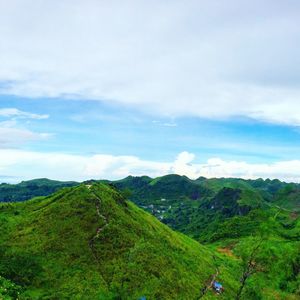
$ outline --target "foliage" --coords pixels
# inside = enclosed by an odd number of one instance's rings
[[[120,193],[107,185],[97,184],[90,186],[83,184],[77,187],[63,189],[49,197],[37,198],[23,203],[5,204],[0,205],[0,226],[5,229],[0,238],[1,249],[0,254],[0,275],[24,287],[19,299],[138,299],[142,296],[152,299],[197,299],[202,287],[215,271],[214,253],[186,236],[176,233],[150,215],[124,199]],[[225,267],[223,280],[228,288],[224,294],[225,299],[233,296],[236,289],[234,275],[229,267]],[[223,259],[219,258],[221,265]]]
[[[9,300],[18,299],[20,294],[22,290],[20,286],[17,285],[11,281],[1,276],[0,277],[0,299],[7,300]]]
[[[152,299],[197,299],[218,269],[218,279],[225,287],[225,292],[217,298],[225,299],[300,299],[300,222],[299,217],[300,189],[298,184],[289,184],[276,180],[245,180],[232,178],[208,179],[202,177],[193,181],[184,176],[169,175],[153,179],[148,177],[129,177],[115,182],[103,181],[111,186],[100,184],[93,180],[76,187],[63,189],[48,197],[41,197],[22,203],[3,203],[0,207],[0,223],[1,229],[0,246],[0,274],[12,283],[23,286],[22,299],[120,299],[138,299],[142,296]],[[145,212],[149,212],[170,227],[206,244],[202,246],[183,235],[173,231]],[[208,289],[202,299],[216,299],[214,292]],[[140,206],[144,211],[127,201],[126,196]],[[16,192],[14,199],[24,200],[21,195]],[[27,189],[27,196],[33,190]]]

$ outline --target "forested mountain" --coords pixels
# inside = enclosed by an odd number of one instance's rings
[[[297,211],[300,211],[300,185],[295,183],[287,183],[276,180],[267,179],[247,180],[236,178],[216,178],[208,179],[201,177],[195,180],[192,180],[185,176],[173,175],[168,175],[152,179],[146,176],[137,177],[129,176],[121,180],[114,181],[104,180],[100,180],[100,182],[111,183],[121,190],[125,191],[132,201],[140,205],[144,205],[165,202],[177,202],[181,200],[200,200],[212,198],[223,188],[228,188],[252,191],[260,195],[264,200],[281,207]],[[37,196],[47,196],[63,187],[68,187],[78,185],[78,182],[64,182],[43,178],[20,182],[19,184],[10,184],[4,183],[0,184],[0,202],[14,202],[27,200]],[[97,182],[97,180],[91,180],[91,182]]]
[[[206,179],[202,177],[196,180],[191,180],[185,176],[169,175],[153,179],[146,177],[134,177],[130,176],[122,180],[111,183],[124,192],[134,202],[153,214],[163,222],[175,229],[191,236],[202,242],[211,242],[219,238],[235,235],[235,237],[250,235],[258,228],[262,221],[274,216],[278,211],[288,219],[296,219],[300,211],[300,188],[299,184],[281,182],[277,180],[247,180],[232,178]]]
[[[88,181],[82,184],[72,183],[78,187],[65,188],[53,195],[16,203],[3,203],[0,208],[0,226],[3,233],[0,241],[1,249],[0,282],[12,292],[21,291],[23,299],[52,299],[58,293],[57,299],[79,295],[107,299],[137,299],[144,296],[149,299],[212,299],[216,297],[226,299],[300,299],[300,229],[299,210],[300,188],[298,184],[280,182],[276,180],[208,179],[202,178],[191,180],[185,176],[169,175],[153,179],[148,177],[130,177],[117,181]],[[219,297],[208,287],[214,275],[224,285],[225,290]],[[126,197],[158,218],[160,222],[125,199]],[[161,222],[193,239],[172,231]],[[12,189],[20,187],[11,185]]]

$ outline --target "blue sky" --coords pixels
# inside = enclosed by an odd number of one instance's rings
[[[33,132],[49,134],[49,136],[41,142],[39,139],[23,144],[21,148],[33,151],[49,151],[83,155],[90,155],[100,153],[116,155],[133,155],[145,159],[166,161],[174,159],[180,152],[185,151],[197,154],[198,160],[203,161],[215,156],[225,159],[245,159],[249,162],[261,162],[270,163],[274,161],[299,158],[300,142],[300,130],[295,126],[286,126],[266,123],[244,118],[238,118],[227,120],[212,120],[194,117],[177,117],[169,118],[148,114],[133,109],[111,105],[96,101],[49,98],[32,99],[6,95],[0,96],[1,108],[13,107],[25,112],[49,116],[44,119],[18,120],[18,127],[25,127]],[[2,122],[10,120],[12,117],[0,116]]]
[[[43,5],[32,0],[12,1],[0,4],[0,31],[3,42],[0,46],[0,181],[17,181],[39,177],[67,180],[83,180],[89,178],[120,178],[131,174],[157,176],[170,173],[178,173],[194,178],[201,176],[215,177],[278,178],[289,181],[300,181],[300,129],[299,46],[300,6],[297,1],[190,1],[189,4],[178,1],[129,1],[43,1]]]

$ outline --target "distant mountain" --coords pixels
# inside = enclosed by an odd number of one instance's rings
[[[143,205],[153,203],[153,201],[158,201],[159,203],[161,199],[167,199],[169,202],[174,200],[174,201],[190,199],[191,200],[198,200],[203,198],[209,195],[211,195],[211,191],[202,185],[198,184],[198,182],[192,180],[185,176],[173,175],[167,175],[162,177],[158,177],[154,179],[145,176],[139,177],[128,176],[124,179],[110,182],[118,188],[122,190],[126,189],[131,192],[130,200],[131,198],[135,203]]]
[[[265,201],[276,202],[278,199],[278,195],[282,194],[282,191],[293,194],[295,206],[291,208],[297,208],[298,204],[300,207],[300,196],[295,194],[300,193],[300,185],[295,183],[288,183],[282,182],[276,179],[272,180],[268,179],[246,180],[238,178],[216,178],[208,179],[201,177],[195,180],[192,180],[185,176],[180,176],[175,174],[173,175],[167,175],[153,179],[145,176],[139,177],[129,176],[121,180],[113,181],[109,181],[122,190],[127,189],[131,191],[131,199],[137,203],[145,204],[148,202],[152,203],[157,200],[165,199],[178,201],[179,200],[201,200],[213,197],[223,188],[228,188],[252,191],[258,193]],[[283,207],[287,206],[291,206],[287,198],[286,204],[283,200],[282,203]]]
[[[22,182],[18,184],[10,184],[4,183],[0,184],[0,202],[14,202],[27,200],[37,196],[47,196],[64,187],[69,187],[74,186],[79,184],[75,182],[64,182],[46,179],[45,177],[40,179],[36,179]]]
[[[282,182],[276,179],[274,180],[267,179],[247,180],[236,178],[216,178],[208,179],[201,177],[195,180],[192,180],[185,176],[181,176],[173,174],[155,178],[154,179],[147,176],[143,176],[139,177],[129,176],[121,180],[114,181],[104,180],[92,180],[86,182],[96,182],[111,183],[121,190],[126,190],[130,197],[135,203],[143,205],[148,203],[159,202],[163,199],[176,201],[181,200],[201,200],[213,197],[219,191],[223,188],[229,188],[245,190],[250,190],[258,192],[264,200],[280,204],[284,208],[295,209],[300,211],[300,185],[295,183],[288,183]],[[37,196],[47,196],[63,187],[77,186],[79,182],[64,182],[42,178],[22,182],[18,184],[10,184],[4,183],[0,184],[0,202],[15,202],[27,200]]]
[[[246,180],[235,178],[219,178],[207,179],[202,177],[196,180],[191,180],[184,176],[168,175],[153,179],[146,177],[134,177],[130,176],[122,180],[111,182],[114,186],[126,192],[131,200],[151,213],[163,222],[171,227],[203,242],[210,242],[223,238],[248,236],[256,232],[262,222],[275,214],[277,210],[284,210],[296,216],[300,213],[300,188],[299,184],[281,182],[277,180]],[[236,230],[237,224],[240,229]]]

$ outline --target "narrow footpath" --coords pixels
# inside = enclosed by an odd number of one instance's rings
[[[95,235],[91,238],[89,242],[89,246],[92,252],[95,259],[97,260],[97,255],[95,251],[94,245],[97,238],[98,239],[100,235],[100,234],[108,225],[109,224],[107,219],[104,215],[100,213],[101,201],[101,200],[94,192],[90,191],[94,197],[95,197],[97,201],[96,208],[96,212],[100,219],[101,219],[104,221],[104,225],[101,227],[97,227]],[[86,187],[90,190],[91,186],[90,185],[86,185]]]

